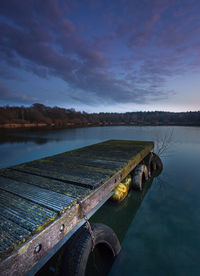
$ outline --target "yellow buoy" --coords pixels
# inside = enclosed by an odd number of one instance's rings
[[[123,181],[118,184],[114,190],[114,195],[113,193],[112,199],[115,201],[121,201],[127,196],[131,183],[131,177],[129,174]]]

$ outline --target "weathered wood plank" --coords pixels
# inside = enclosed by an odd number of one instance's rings
[[[122,142],[117,140],[112,140],[106,142],[93,145],[83,148],[76,150],[75,150],[68,152],[69,156],[77,156],[83,158],[87,158],[92,156],[92,158],[97,159],[108,160],[118,162],[126,162],[130,159],[135,155],[136,155],[142,150],[146,147],[150,147],[149,146],[153,148],[153,143],[151,142],[129,141]]]
[[[10,252],[16,247],[20,245],[21,243],[25,241],[25,237],[26,239],[30,234],[30,232],[12,221],[8,219],[6,219],[2,216],[0,214],[0,244],[1,242],[0,251],[0,260]]]
[[[123,162],[112,161],[108,160],[94,159],[92,156],[88,158],[81,158],[78,156],[69,156],[68,152],[66,152],[61,154],[44,158],[44,160],[48,160],[57,162],[62,163],[66,166],[69,167],[74,168],[77,166],[81,168],[84,167],[88,168],[90,170],[96,171],[112,170],[110,171],[116,170],[123,166]]]
[[[71,197],[64,195],[51,191],[29,184],[22,182],[20,182],[3,177],[0,177],[0,189],[17,195],[32,201],[43,206],[55,211],[61,212],[70,207],[72,203],[75,203],[75,199]]]
[[[0,196],[0,214],[7,219],[11,220],[19,225],[24,228],[32,232],[35,232],[40,230],[46,225],[47,225],[53,220],[57,217],[58,213],[43,207],[33,202],[5,191],[1,191]],[[0,245],[1,247],[1,242]]]
[[[67,168],[59,166],[54,166],[42,161],[42,160],[37,161],[33,162],[27,163],[13,167],[16,170],[30,173],[55,179],[55,180],[59,180],[69,182],[85,187],[94,188],[100,185],[103,180],[109,177],[112,173],[107,174],[98,172],[93,173],[90,171],[86,171]]]
[[[75,171],[83,172],[92,174],[102,174],[108,175],[113,173],[113,169],[98,167],[93,166],[89,166],[85,164],[81,164],[76,162],[72,163],[73,162],[68,162],[65,160],[59,160],[58,158],[54,160],[50,158],[44,158],[46,159],[42,159],[42,163],[48,166],[59,167],[66,169],[66,171],[77,172]]]
[[[60,218],[56,220],[46,228],[42,230],[39,234],[33,236],[31,241],[27,242],[21,247],[14,251],[12,255],[0,262],[0,269],[2,276],[6,276],[25,275],[40,259],[62,239],[64,238],[69,231],[73,229],[80,220],[81,219],[80,214],[80,209],[78,205],[74,205],[71,209],[64,213]],[[41,250],[36,254],[34,249],[39,245],[41,246]],[[63,231],[59,231],[61,226],[65,226],[64,227]]]
[[[24,172],[19,171],[12,169],[3,169],[1,170],[0,171],[0,176],[8,177],[8,178],[19,181],[20,182],[24,182],[30,184],[35,185],[41,188],[42,188],[62,194],[73,197],[73,198],[80,199],[87,195],[88,194],[90,190],[87,188],[82,187],[70,184],[69,183],[55,180],[44,177],[39,176]]]

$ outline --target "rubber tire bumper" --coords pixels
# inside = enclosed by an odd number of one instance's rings
[[[152,154],[152,161],[154,164],[154,170],[156,171],[157,170],[162,171],[163,167],[163,164],[160,158],[157,154],[153,153]]]
[[[84,276],[89,256],[92,251],[93,246],[93,242],[90,234],[88,230],[85,226],[82,226],[70,239],[66,244],[66,248],[63,255],[62,268],[61,276]],[[121,247],[118,239],[116,235],[113,230],[109,227],[103,224],[95,223],[90,225],[91,226],[95,240],[94,243],[94,248],[98,244],[104,244],[111,250],[114,258],[120,251]]]
[[[144,160],[145,165],[147,166],[148,172],[149,177],[151,177],[153,173],[153,172],[158,171],[160,171],[161,172],[163,168],[163,165],[161,160],[159,156],[156,154],[152,152],[146,156]]]
[[[147,165],[141,164],[140,164],[134,169],[133,176],[133,188],[136,190],[142,191],[143,189],[144,183],[148,178],[148,170],[146,166]]]

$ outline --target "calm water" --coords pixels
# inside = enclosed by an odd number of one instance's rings
[[[170,275],[200,275],[200,269],[200,156],[200,128],[194,127],[162,127],[102,127],[62,130],[40,131],[30,130],[22,131],[0,132],[0,164],[1,168],[55,154],[109,139],[152,140],[156,142],[163,141],[167,136],[168,146],[162,157],[164,168],[162,174],[148,182],[143,193],[131,192],[124,202],[117,205],[110,203],[105,204],[91,220],[108,224],[115,230],[122,244],[122,250],[112,267],[109,275],[137,275],[141,276]]]

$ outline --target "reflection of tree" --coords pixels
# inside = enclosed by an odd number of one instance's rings
[[[1,131],[0,134],[0,144],[8,143],[22,143],[33,142],[37,144],[44,144],[48,142],[48,139],[39,137],[22,136],[16,135],[11,135],[10,133]]]
[[[184,112],[180,113],[166,112],[161,112],[157,111],[153,112],[138,112],[116,113],[95,113],[89,114],[85,112],[78,112],[73,109],[66,109],[58,107],[49,107],[42,104],[37,103],[29,107],[12,107],[8,106],[0,107],[0,124],[30,124],[28,123],[35,124],[41,123],[50,126],[64,127],[77,126],[100,125],[200,125],[200,112]]]
[[[164,135],[158,134],[160,135],[155,136],[154,143],[155,141],[155,145],[154,152],[159,156],[163,156],[164,152],[165,154],[169,148],[171,143],[172,143],[173,131],[173,129],[169,129],[169,131],[167,131]]]

